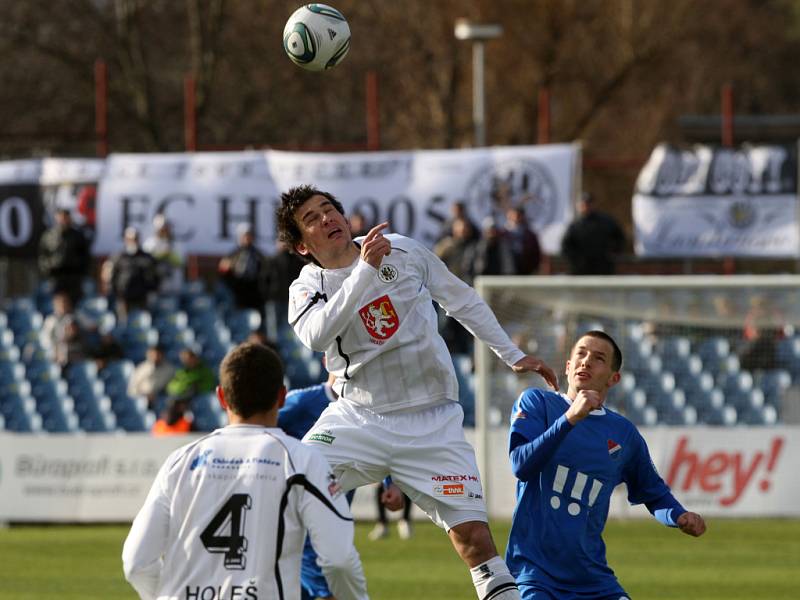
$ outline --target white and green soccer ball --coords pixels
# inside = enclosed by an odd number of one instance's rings
[[[302,6],[293,13],[286,23],[283,34],[283,47],[290,59],[299,66],[310,71],[322,71],[331,68],[343,60],[349,50],[351,34],[349,26],[344,16],[337,10],[325,4],[314,3]]]

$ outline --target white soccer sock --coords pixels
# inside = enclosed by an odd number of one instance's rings
[[[510,573],[506,564],[499,556],[495,556],[487,561],[470,569],[473,581],[479,600],[520,600],[520,595],[514,578]]]

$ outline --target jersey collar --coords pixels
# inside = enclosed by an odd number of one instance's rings
[[[599,416],[607,414],[603,405],[601,407],[590,412],[590,416],[594,415],[595,416]],[[557,393],[568,405],[572,405],[572,400],[565,394],[561,392]]]

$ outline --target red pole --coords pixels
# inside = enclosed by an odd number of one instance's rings
[[[109,148],[108,135],[107,94],[108,94],[107,83],[107,67],[104,60],[97,58],[94,64],[95,96],[95,125],[96,153],[98,157],[103,158],[107,156]]]
[[[192,74],[187,74],[184,79],[184,127],[185,147],[187,152],[195,152],[197,149],[197,134],[196,111],[196,93],[195,80]]]
[[[721,95],[721,109],[722,119],[721,128],[722,126],[721,135],[722,145],[726,147],[732,147],[734,143],[734,117],[733,94],[733,87],[731,83],[727,83],[722,86]]]
[[[721,141],[723,146],[729,148],[733,147],[734,143],[734,122],[733,87],[731,83],[727,83],[722,86],[721,93],[721,113],[722,117],[721,122]],[[734,257],[724,257],[722,266],[724,274],[730,275],[736,273],[736,266]]]
[[[551,118],[550,103],[550,93],[549,88],[544,87],[539,90],[538,97],[537,128],[537,144],[546,144],[550,143]]]
[[[367,148],[372,151],[380,150],[380,134],[379,91],[377,74],[373,71],[369,71],[366,75],[366,117],[367,139]]]

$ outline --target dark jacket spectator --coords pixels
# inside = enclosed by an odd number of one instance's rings
[[[469,239],[474,242],[479,239],[480,233],[477,226],[468,216],[465,203],[461,201],[455,201],[450,207],[450,216],[442,223],[439,234],[436,240],[437,243],[452,235],[455,222],[459,220],[465,220],[469,223],[470,229]]]
[[[541,259],[541,250],[537,235],[530,228],[524,210],[520,208],[510,208],[506,214],[506,237],[509,241],[515,264],[515,273],[519,275],[530,275],[538,272]]]
[[[238,248],[229,255],[221,259],[218,266],[218,271],[223,281],[229,288],[233,294],[237,308],[247,308],[257,310],[264,321],[264,307],[267,297],[267,273],[268,263],[266,258],[254,245],[255,238],[252,229],[249,225],[243,225],[238,228]]]
[[[277,242],[277,253],[267,259],[267,269],[268,273],[267,284],[267,296],[275,321],[274,328],[270,329],[270,334],[277,339],[279,328],[287,325],[288,317],[288,308],[289,286],[295,280],[306,263],[297,255],[289,250],[282,242]]]
[[[109,292],[115,296],[117,313],[120,320],[125,321],[131,310],[145,308],[149,295],[157,290],[159,281],[156,262],[154,258],[140,247],[138,232],[132,228],[127,228],[124,235],[125,250],[111,258],[105,267],[103,276]]]
[[[492,217],[487,217],[483,222],[482,238],[474,245],[473,256],[473,272],[474,276],[483,275],[511,275],[515,273],[514,258],[510,244],[503,233],[498,228]]]
[[[562,252],[568,260],[571,273],[577,275],[602,275],[614,273],[616,256],[624,249],[625,235],[618,223],[611,216],[595,210],[593,198],[586,193],[578,206],[579,217],[568,227],[562,240]]]
[[[68,316],[65,320],[62,336],[55,341],[54,350],[54,355],[56,363],[64,369],[68,369],[71,364],[85,360],[89,357],[89,346],[85,335],[75,318]]]
[[[68,209],[59,209],[56,213],[56,224],[41,236],[39,252],[39,267],[42,275],[51,282],[53,293],[64,292],[69,294],[74,305],[82,297],[82,283],[91,266],[90,242],[83,232],[72,224],[70,213]]]
[[[433,251],[447,266],[451,272],[467,283],[471,283],[473,275],[473,266],[472,261],[474,256],[475,234],[471,222],[465,218],[458,218],[453,223],[451,234],[440,241],[435,245]]]

